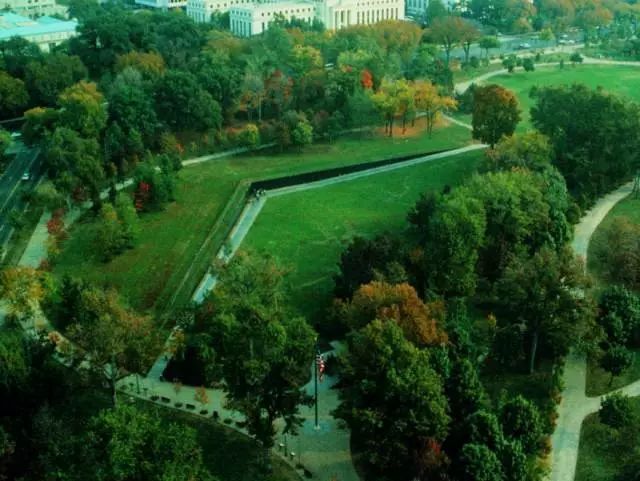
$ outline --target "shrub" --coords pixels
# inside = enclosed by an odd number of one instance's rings
[[[621,393],[615,393],[605,397],[602,401],[600,409],[598,414],[601,422],[611,428],[618,429],[631,425],[636,422],[635,415],[631,401],[629,397]]]

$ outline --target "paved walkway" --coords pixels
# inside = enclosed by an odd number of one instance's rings
[[[581,425],[585,417],[599,410],[602,396],[592,397],[586,397],[586,384],[587,364],[584,355],[575,354],[568,357],[565,364],[563,379],[565,385],[562,395],[562,400],[559,406],[559,415],[556,428],[552,437],[551,468],[550,481],[574,481],[578,455]],[[572,246],[576,254],[584,259],[586,268],[587,249],[592,235],[610,210],[620,201],[629,195],[632,191],[633,183],[629,183],[600,199],[585,215],[575,229],[575,234]],[[640,395],[640,381],[638,381],[619,390],[631,395]]]

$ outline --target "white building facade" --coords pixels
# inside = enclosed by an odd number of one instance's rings
[[[230,27],[232,32],[237,35],[246,37],[259,34],[268,29],[270,23],[279,17],[283,18],[289,21],[294,18],[311,23],[316,14],[316,8],[313,2],[307,1],[289,2],[291,1],[281,1],[283,2],[259,3],[255,3],[244,6],[234,6],[229,9],[230,19]]]
[[[251,5],[255,2],[252,0],[187,0],[186,9],[187,15],[197,22],[202,23],[211,21],[212,15],[217,12],[220,13],[227,13],[231,8]]]
[[[53,14],[64,15],[66,12],[66,8],[56,4],[55,0],[0,0],[0,9],[13,12],[13,13],[30,17],[34,17],[46,15],[55,15]]]
[[[0,15],[0,41],[4,41],[16,36],[21,37],[36,44],[44,51],[48,51],[55,46],[76,35],[76,31],[78,24],[76,20],[69,20],[65,21],[50,17],[44,16],[33,19],[11,13],[4,13]]]
[[[244,5],[236,5],[229,8],[231,32],[240,36],[258,35],[267,29],[269,25],[278,15],[288,20],[294,18],[312,23],[314,18],[322,22],[327,29],[334,30],[354,25],[369,25],[385,20],[403,20],[405,16],[405,0],[317,0],[313,1],[301,0],[296,2],[284,1],[278,1],[267,3],[251,3]],[[192,3],[197,0],[187,0]]]

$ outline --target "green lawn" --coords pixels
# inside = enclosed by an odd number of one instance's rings
[[[456,126],[438,128],[430,138],[423,133],[423,122],[417,122],[416,128],[402,136],[398,128],[396,136],[392,139],[379,135],[367,139],[356,135],[341,138],[332,144],[319,144],[310,146],[304,150],[272,155],[244,155],[187,167],[181,171],[176,194],[177,200],[163,212],[142,215],[142,233],[136,247],[106,264],[96,259],[92,238],[92,222],[89,217],[74,226],[54,269],[56,276],[68,273],[87,279],[103,286],[114,286],[137,309],[162,313],[194,260],[195,256],[239,182],[244,179],[261,179],[338,166],[372,161],[406,154],[457,147],[470,142],[469,130]],[[200,279],[194,275],[182,293],[181,301],[185,303]],[[218,246],[213,246],[198,266],[199,274],[205,272],[209,259],[213,259]]]
[[[560,70],[559,66],[539,67],[535,72],[525,72],[518,68],[514,74],[500,74],[486,80],[481,84],[497,83],[515,92],[519,100],[522,113],[522,119],[518,127],[518,131],[525,131],[531,128],[529,112],[533,102],[529,95],[532,86],[540,87],[565,84],[582,83],[592,88],[601,87],[608,91],[620,94],[634,101],[640,101],[640,68],[624,66],[586,65],[572,66],[569,62],[565,62],[565,68]],[[471,114],[455,114],[455,118],[464,122],[471,123]],[[455,81],[470,80],[466,75],[461,75]],[[478,70],[478,75],[490,71],[488,68],[484,70]]]
[[[634,359],[632,366],[625,372],[621,375],[613,378],[613,382],[611,382],[611,375],[599,367],[594,359],[589,359],[587,372],[586,395],[593,396],[602,395],[614,390],[625,386],[639,379],[640,379],[640,349],[633,349]]]
[[[295,306],[303,313],[315,321],[330,300],[333,285],[332,276],[335,272],[339,256],[354,235],[370,236],[387,231],[397,231],[405,228],[407,212],[423,191],[440,190],[446,185],[456,185],[472,174],[483,155],[483,151],[477,151],[326,187],[291,194],[269,200],[250,231],[243,247],[259,251],[264,250],[274,255],[282,264],[290,269],[288,280],[292,293]]]
[[[601,87],[608,91],[622,95],[631,100],[640,101],[640,67],[584,65],[574,67],[565,62],[565,66],[562,70],[556,66],[540,68],[534,72],[528,72],[518,71],[512,74],[503,74],[490,78],[486,83],[497,83],[515,92],[520,102],[522,113],[522,120],[519,126],[519,131],[530,129],[530,118],[529,111],[533,103],[528,94],[533,86],[539,87],[567,84],[580,83],[592,88]]]
[[[585,419],[582,425],[575,481],[614,481],[619,475],[623,456],[629,454],[634,447],[625,436],[618,435],[612,430],[600,422],[597,413],[589,416]],[[640,398],[632,398],[637,420],[640,419]]]

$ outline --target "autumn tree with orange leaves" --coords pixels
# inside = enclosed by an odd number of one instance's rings
[[[431,136],[434,126],[440,115],[444,112],[451,110],[455,110],[457,106],[456,100],[449,96],[441,95],[436,85],[427,81],[418,81],[414,83],[415,108],[418,113],[424,113],[426,121],[428,135]]]
[[[424,304],[413,287],[409,283],[395,284],[375,281],[360,287],[355,293],[351,301],[344,304],[343,314],[349,326],[353,329],[358,329],[368,324],[375,319],[386,321],[394,321],[402,330],[406,338],[418,347],[444,345],[447,341],[447,335],[442,328],[446,313],[444,303],[439,301]]]

